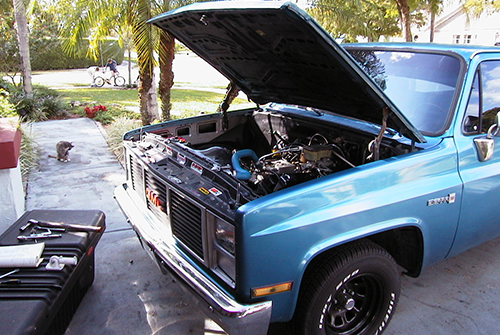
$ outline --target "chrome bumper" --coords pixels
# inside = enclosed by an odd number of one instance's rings
[[[122,184],[115,189],[114,195],[122,210],[128,218],[131,225],[138,235],[144,249],[149,252],[161,267],[169,271],[177,280],[180,285],[195,296],[197,304],[208,317],[212,319],[231,335],[266,335],[269,326],[272,306],[270,301],[248,305],[244,305],[237,302],[224,291],[211,281],[201,272],[184,258],[173,244],[166,242],[164,238],[159,238],[162,234],[158,232],[157,227],[161,227],[161,223],[145,209],[140,207],[143,204],[134,192],[127,192],[127,184]]]

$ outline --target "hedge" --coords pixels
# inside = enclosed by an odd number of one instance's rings
[[[68,69],[80,68],[84,68],[95,65],[103,66],[108,58],[112,58],[116,60],[117,64],[121,64],[124,58],[124,49],[119,46],[116,40],[110,40],[103,43],[101,48],[102,52],[98,57],[100,60],[96,61],[88,57],[80,57],[74,58],[69,56],[63,52],[61,44],[59,44],[55,47],[35,56],[34,58],[32,55],[31,64],[32,70],[36,71]]]

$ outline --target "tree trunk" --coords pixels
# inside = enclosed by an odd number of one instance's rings
[[[171,89],[174,83],[174,74],[172,68],[173,62],[175,55],[175,39],[162,29],[160,32],[159,53],[160,80],[159,83],[159,92],[161,103],[161,117],[163,121],[171,120],[171,110],[172,106],[171,101]]]
[[[430,26],[430,42],[432,43],[434,41],[434,37],[435,19],[435,12],[432,11],[431,13]]]
[[[410,11],[409,5],[407,0],[396,0],[398,10],[401,21],[403,37],[406,42],[412,42],[413,38],[411,32],[411,27],[410,29],[411,24]]]
[[[159,117],[157,105],[156,89],[154,81],[154,71],[153,42],[152,26],[147,24],[145,20],[138,20],[133,27],[133,37],[135,46],[137,51],[137,55],[139,70],[139,80],[140,80],[138,89],[140,104],[140,112],[143,125],[149,125],[155,120],[159,120]],[[149,18],[151,17],[150,13],[146,13],[144,18]]]
[[[23,83],[23,91],[27,97],[32,97],[31,65],[30,60],[28,27],[26,17],[26,12],[24,4],[22,0],[13,0],[13,4],[15,17],[19,51],[21,63],[21,71]]]
[[[129,47],[127,48],[128,54],[128,84],[130,85],[132,84],[131,73],[131,48]]]
[[[141,117],[143,125],[147,125],[151,124],[154,120],[158,120],[159,118],[156,100],[157,100],[156,94],[156,90],[154,82],[154,73],[151,72],[151,74],[140,71],[143,74],[140,74],[140,80],[138,88],[138,91],[140,103],[140,109]]]

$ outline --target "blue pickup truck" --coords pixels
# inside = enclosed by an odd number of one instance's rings
[[[127,181],[116,189],[115,195],[145,249],[160,266],[196,297],[197,304],[231,335],[265,335],[271,322],[289,323],[294,333],[305,335],[334,334],[381,334],[394,314],[400,293],[400,275],[418,276],[424,268],[500,235],[500,148],[496,148],[500,107],[500,48],[426,44],[361,44],[339,45],[310,17],[292,3],[215,2],[194,4],[163,14],[151,20],[221,72],[231,84],[219,112],[147,126],[125,133],[124,140]],[[228,111],[230,101],[241,91],[255,104],[248,108]]]

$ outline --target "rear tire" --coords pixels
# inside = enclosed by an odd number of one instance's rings
[[[116,86],[124,86],[125,84],[125,79],[123,77],[119,76],[117,76],[116,78],[115,76],[114,82]]]
[[[104,85],[105,81],[102,77],[99,76],[94,79],[95,86],[96,85],[98,87],[102,87]]]
[[[292,325],[299,335],[366,335],[381,334],[385,329],[393,315],[399,298],[400,288],[400,274],[397,264],[389,253],[384,249],[369,241],[361,241],[342,248],[329,258],[313,266],[309,276],[304,281]]]

